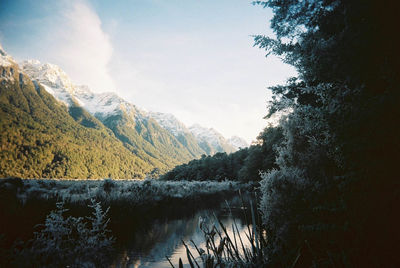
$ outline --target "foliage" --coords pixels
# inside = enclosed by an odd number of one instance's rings
[[[191,181],[216,180],[220,181],[225,179],[243,181],[256,181],[260,180],[260,171],[266,171],[276,167],[275,162],[276,154],[275,149],[280,143],[282,139],[282,129],[279,127],[273,127],[269,126],[257,137],[258,143],[230,154],[222,153],[217,153],[212,156],[207,156],[203,155],[201,159],[189,161],[189,163],[178,166],[161,177],[160,180],[187,180]]]
[[[231,226],[226,226],[214,215],[215,220],[214,223],[210,223],[208,218],[199,218],[199,227],[204,235],[205,245],[205,249],[197,246],[193,240],[190,241],[196,250],[198,255],[197,259],[183,239],[182,242],[186,250],[187,261],[191,268],[195,268],[194,264],[199,267],[198,262],[202,262],[204,268],[229,267],[264,267],[266,263],[265,254],[267,243],[267,238],[263,227],[258,219],[260,218],[258,212],[253,207],[252,199],[248,205],[245,205],[242,196],[239,191],[242,203],[240,207],[250,209],[251,214],[247,215],[246,210],[242,210],[246,219],[245,228],[242,235],[235,220]],[[183,263],[181,258],[179,258],[179,267],[183,267]],[[174,266],[168,257],[166,257],[173,268]],[[232,216],[232,212],[227,201],[228,207]]]
[[[100,217],[100,207],[90,200],[96,200],[110,209],[108,215],[112,221],[107,225],[119,242],[126,241],[128,233],[132,230],[157,218],[158,219],[165,217],[169,219],[176,217],[181,218],[186,212],[190,214],[198,208],[213,207],[225,199],[231,197],[237,193],[240,188],[244,193],[254,189],[254,185],[227,181],[222,182],[208,181],[203,182],[144,180],[70,180],[30,179],[9,178],[0,180],[0,215],[2,215],[0,241],[5,251],[1,253],[6,257],[0,261],[8,268],[14,259],[18,259],[43,263],[45,259],[50,257],[45,254],[46,243],[37,244],[36,250],[42,249],[44,256],[35,255],[41,260],[33,260],[32,244],[21,248],[27,248],[26,257],[18,257],[9,250],[16,239],[27,241],[32,238],[33,226],[39,222],[43,222],[47,214],[52,215],[56,212],[55,207],[56,202],[62,202],[69,211],[58,213],[63,217],[62,226],[68,225],[69,230],[75,234],[80,234],[76,229],[86,222],[86,228],[101,230],[97,226],[101,226]],[[96,205],[96,215],[92,214],[92,219],[85,218],[81,220],[76,220],[90,214],[92,205]],[[73,245],[64,239],[60,238],[60,245],[65,248]],[[76,255],[83,261],[85,257],[79,257],[80,251]],[[25,262],[18,266],[29,266]],[[49,237],[46,232],[45,242]],[[68,260],[68,255],[63,255]],[[53,214],[48,213],[53,210]]]
[[[400,115],[397,105],[400,101],[399,94],[399,41],[391,36],[396,32],[395,11],[393,4],[359,0],[339,1],[276,1],[256,2],[273,9],[274,15],[271,25],[276,34],[276,39],[259,35],[255,38],[256,44],[270,53],[280,55],[284,60],[297,68],[299,76],[289,80],[286,85],[271,88],[274,97],[270,104],[269,116],[281,111],[290,112],[280,120],[285,139],[279,150],[277,161],[279,169],[264,174],[261,184],[263,195],[261,207],[269,236],[269,257],[271,265],[287,267],[294,256],[301,255],[297,266],[318,266],[395,267],[398,259],[392,249],[396,247],[395,242],[400,236],[397,228],[396,209],[393,205],[399,201],[396,161],[400,158],[399,128],[395,124]]]
[[[134,120],[124,112],[104,118],[99,118],[105,126],[111,130],[117,138],[123,142],[124,146],[136,155],[154,167],[164,172],[179,164],[200,156],[203,152],[198,145],[191,144],[191,147],[188,147],[182,143],[170,133],[159,125],[153,119],[139,120]]]
[[[101,200],[105,205],[114,202],[125,202],[131,206],[147,205],[165,200],[174,198],[181,199],[194,199],[199,196],[204,195],[211,195],[226,192],[233,192],[243,188],[243,190],[252,186],[236,182],[228,181],[219,182],[211,181],[161,181],[152,179],[142,180],[113,180],[109,179],[101,180],[52,180],[48,179],[44,180],[30,179],[29,180],[13,179],[7,179],[0,179],[0,190],[3,197],[12,195],[23,204],[29,203],[30,200],[62,200],[66,203],[84,203],[90,199]]]
[[[151,172],[152,166],[131,153],[103,126],[94,128],[84,126],[75,121],[69,114],[64,105],[58,102],[41,87],[34,84],[22,73],[19,77],[16,72],[14,81],[3,80],[0,86],[0,127],[1,131],[0,138],[1,142],[0,161],[0,176],[11,176],[45,178],[99,178],[103,177],[124,178],[144,177],[144,173]],[[95,118],[93,122],[100,123]]]
[[[145,178],[147,174],[157,170],[162,173],[177,165],[199,156],[203,153],[199,146],[192,144],[187,148],[168,132],[152,120],[134,121],[124,113],[105,118],[96,118],[80,107],[76,106],[67,107],[53,98],[46,90],[37,83],[32,81],[20,71],[17,65],[10,67],[0,66],[0,73],[4,74],[0,78],[0,177],[15,176],[26,178],[36,178],[97,179],[111,177],[115,179]]]
[[[107,228],[108,222],[107,215],[108,209],[103,211],[100,204],[92,199],[90,206],[93,210],[92,216],[87,217],[88,223],[82,217],[63,216],[68,210],[63,208],[63,203],[57,203],[57,209],[51,212],[46,218],[45,223],[40,231],[35,233],[35,238],[28,242],[28,247],[22,249],[18,254],[17,261],[19,265],[32,265],[44,267],[66,266],[73,267],[107,267],[111,250],[114,239],[110,236],[110,232]]]

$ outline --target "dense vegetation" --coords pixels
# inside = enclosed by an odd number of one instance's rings
[[[125,202],[129,205],[134,207],[141,206],[150,206],[156,201],[161,201],[174,198],[181,199],[192,199],[202,195],[209,195],[221,193],[225,191],[236,192],[240,189],[244,189],[251,188],[251,184],[242,184],[237,182],[227,181],[222,182],[208,181],[196,181],[192,182],[186,181],[177,181],[165,182],[153,179],[139,180],[114,180],[110,179],[98,180],[76,180],[32,179],[24,179],[12,178],[0,179],[0,192],[5,201],[12,195],[22,205],[33,200],[55,201],[62,201],[71,204],[76,204],[88,202],[92,199],[98,200],[107,205],[114,202]],[[8,205],[4,204],[5,208]]]
[[[0,88],[0,127],[1,131],[0,172],[1,177],[11,176],[46,178],[92,178],[100,177],[129,178],[142,177],[153,168],[150,165],[130,152],[97,120],[93,118],[91,124],[94,128],[82,126],[70,116],[66,107],[59,103],[40,86],[36,85],[27,77],[18,71],[18,66],[0,68],[6,72],[14,73],[12,80],[2,80]],[[85,124],[90,124],[86,119]]]
[[[27,266],[42,267],[66,266],[77,267],[108,267],[107,262],[103,262],[102,258],[109,257],[115,248],[111,249],[112,235],[120,246],[125,243],[129,245],[134,239],[136,230],[153,221],[165,218],[182,220],[183,215],[192,213],[196,210],[218,206],[224,201],[236,195],[239,189],[245,194],[253,189],[254,185],[227,181],[223,182],[193,182],[183,181],[165,182],[157,180],[66,180],[5,178],[0,180],[0,243],[0,267],[23,267]],[[104,208],[110,207],[109,211]]]
[[[191,147],[187,147],[176,139],[173,135],[163,128],[153,119],[145,120],[135,120],[126,113],[122,111],[121,113],[109,116],[105,118],[99,117],[102,123],[114,133],[114,134],[124,145],[128,149],[140,158],[154,167],[164,172],[179,164],[186,162],[201,155],[204,151],[196,144]]]
[[[89,207],[93,209],[91,215],[85,218],[81,217],[65,216],[68,211],[62,202],[57,203],[57,209],[50,212],[47,216],[45,222],[40,231],[34,233],[34,238],[28,241],[25,246],[20,249],[16,248],[14,252],[15,256],[13,265],[17,267],[37,266],[44,267],[66,266],[71,267],[108,267],[111,263],[111,258],[113,250],[112,246],[115,240],[110,234],[108,227],[109,220],[107,217],[108,210],[103,210],[100,203],[93,200]],[[6,259],[1,261],[6,263]]]
[[[263,197],[261,207],[268,236],[268,261],[274,267],[289,267],[295,260],[296,267],[399,267],[399,259],[397,253],[399,237],[398,205],[400,200],[397,162],[400,158],[399,128],[397,124],[400,117],[399,96],[400,75],[399,40],[395,35],[397,28],[396,9],[392,2],[348,0],[324,1],[269,1],[257,3],[273,9],[274,15],[271,24],[277,38],[255,36],[256,45],[280,57],[297,68],[299,76],[289,80],[286,85],[272,87],[274,98],[270,104],[269,115],[284,111],[288,113],[281,121],[285,140],[278,150],[277,169],[264,174],[261,183]]]
[[[204,152],[197,143],[189,142],[182,136],[187,145],[182,143],[170,133],[159,125],[153,119],[136,121],[123,112],[105,118],[93,116],[77,104],[68,108],[54,99],[44,88],[21,72],[17,64],[10,66],[0,66],[0,139],[1,143],[0,160],[0,177],[17,176],[24,178],[77,178],[81,179],[92,178],[96,179],[110,177],[116,179],[143,178],[147,176],[155,177],[177,165],[200,156]]]
[[[200,181],[205,180],[217,180],[219,181],[227,179],[237,181],[260,181],[260,172],[270,170],[277,167],[275,163],[276,152],[275,148],[281,144],[283,137],[282,127],[275,127],[269,126],[257,137],[257,142],[249,147],[230,154],[222,153],[218,153],[212,156],[207,156],[203,155],[201,159],[195,159],[186,164],[181,165],[176,167],[172,170],[160,177],[161,180],[187,180],[192,181],[196,180]]]

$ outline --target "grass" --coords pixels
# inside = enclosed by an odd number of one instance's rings
[[[237,182],[227,181],[220,182],[210,181],[169,181],[147,180],[113,180],[109,179],[99,180],[50,180],[9,178],[7,179],[0,179],[0,192],[6,194],[14,194],[17,199],[24,204],[33,199],[62,201],[66,203],[74,203],[87,202],[88,200],[95,199],[105,203],[109,203],[115,201],[121,202],[123,200],[133,205],[140,205],[149,204],[171,198],[182,199],[191,199],[197,196],[217,194],[223,192],[236,192],[244,187],[250,187]]]
[[[23,243],[34,238],[33,233],[37,224],[44,222],[51,211],[56,210],[56,202],[62,202],[67,210],[65,217],[85,217],[91,213],[90,207],[92,200],[99,202],[105,207],[110,207],[108,215],[111,219],[109,227],[119,246],[130,241],[129,231],[136,229],[156,218],[166,218],[170,219],[179,218],[186,213],[192,213],[197,209],[217,205],[225,199],[235,195],[239,189],[246,190],[251,190],[253,186],[249,184],[242,184],[230,181],[216,182],[202,182],[143,180],[50,180],[7,178],[0,180],[0,225],[0,245],[2,260],[6,260],[7,255],[9,256],[14,243],[18,240]]]
[[[249,200],[249,203],[246,207],[241,194],[240,194],[244,216],[247,228],[242,235],[234,217],[233,224],[229,227],[224,225],[221,220],[214,215],[215,223],[210,226],[200,220],[199,225],[204,235],[205,244],[205,248],[199,248],[191,239],[190,242],[196,250],[193,254],[188,245],[182,240],[183,245],[186,249],[186,256],[188,265],[192,268],[200,268],[200,263],[203,268],[230,267],[264,267],[266,258],[264,254],[267,244],[266,232],[262,226],[259,215],[253,205],[252,199]],[[180,257],[177,267],[182,268],[184,263]],[[176,267],[166,255],[167,260],[173,268]],[[227,201],[226,203],[232,217],[232,211]],[[250,213],[245,212],[250,208]]]

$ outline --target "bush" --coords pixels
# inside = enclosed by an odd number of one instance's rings
[[[92,198],[90,207],[94,209],[91,216],[86,218],[87,222],[83,217],[64,216],[64,213],[68,211],[61,202],[57,204],[57,209],[49,213],[41,231],[35,233],[34,238],[28,242],[27,246],[17,253],[17,266],[24,266],[31,265],[43,267],[70,266],[68,267],[102,267],[108,264],[114,238],[110,236],[110,232],[107,228],[109,221],[106,217],[108,210],[103,211],[99,202],[95,202]]]

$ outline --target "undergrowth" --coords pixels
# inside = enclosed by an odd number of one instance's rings
[[[107,217],[108,209],[103,210],[100,203],[92,199],[89,206],[92,210],[92,214],[86,218],[81,217],[65,216],[66,210],[62,202],[57,203],[57,208],[49,213],[46,218],[45,223],[37,225],[40,230],[34,233],[34,238],[25,243],[20,244],[15,246],[15,257],[14,264],[18,267],[26,267],[30,266],[39,267],[107,267],[110,263],[110,259],[114,240],[108,227],[109,220]]]

